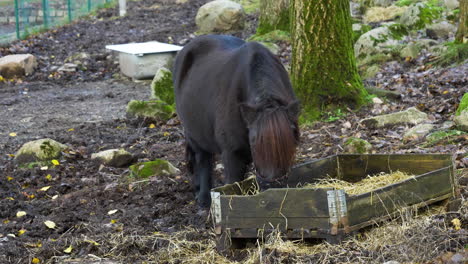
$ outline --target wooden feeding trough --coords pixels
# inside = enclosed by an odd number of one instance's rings
[[[311,238],[321,238],[331,242],[338,242],[346,235],[377,222],[386,220],[397,214],[400,209],[408,207],[420,208],[432,203],[454,197],[456,193],[455,187],[454,170],[451,156],[443,154],[416,154],[374,155],[337,155],[301,164],[293,168],[288,179],[287,187],[270,189],[251,195],[259,188],[253,177],[238,183],[227,185],[213,189],[211,193],[212,201],[211,212],[215,225],[215,231],[220,240],[221,248],[226,248],[232,239],[256,238],[278,229],[285,237],[294,239]],[[415,176],[406,180],[357,195],[349,195],[344,190],[327,188],[304,188],[298,187],[329,177],[356,183],[367,176],[382,173],[390,173],[394,171],[404,172]]]

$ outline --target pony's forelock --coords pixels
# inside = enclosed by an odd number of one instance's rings
[[[294,160],[297,143],[297,129],[294,122],[292,123],[289,119],[287,113],[279,108],[272,111],[263,112],[256,122],[256,132],[254,146],[251,146],[253,150],[253,159],[257,170],[262,177],[283,176],[278,174],[285,174],[292,165]]]

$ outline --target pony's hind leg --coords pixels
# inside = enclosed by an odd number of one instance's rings
[[[222,158],[224,167],[224,171],[226,178],[228,184],[243,180],[246,172],[247,172],[248,167],[251,162],[251,158],[250,151],[240,150],[242,151],[224,151],[222,154]]]
[[[212,186],[213,155],[213,154],[192,146],[187,145],[187,153],[188,169],[192,174],[192,179],[194,183],[194,189],[199,206],[206,208],[210,206],[211,202],[211,198],[210,193]]]

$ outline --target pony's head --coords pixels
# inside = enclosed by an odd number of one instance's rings
[[[297,145],[299,141],[299,131],[297,123],[299,112],[299,104],[297,101],[287,104],[283,104],[275,100],[260,103],[254,106],[246,104],[241,104],[241,112],[244,120],[247,124],[249,132],[249,141],[253,160],[257,173],[257,180],[262,188],[267,188],[282,185],[286,179],[286,176],[293,163]]]

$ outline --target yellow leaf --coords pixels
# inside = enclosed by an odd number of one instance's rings
[[[39,191],[46,191],[52,186],[46,186],[44,188],[43,186],[40,190],[39,188]]]
[[[444,91],[443,94],[448,94],[450,92],[448,91]]]
[[[60,165],[59,161],[54,159],[54,160],[51,161],[54,166],[56,166]]]
[[[170,133],[168,132],[164,132],[163,136],[164,135],[166,137],[170,136]]]
[[[0,75],[0,82],[6,81],[5,80],[5,78],[4,77]]]
[[[36,264],[40,263],[40,259],[36,258],[33,258],[31,261],[31,263]]]
[[[27,213],[24,211],[19,211],[16,213],[16,217],[19,218],[26,215]]]
[[[56,224],[53,222],[49,220],[45,221],[44,223],[48,228],[52,229],[56,227]]]
[[[113,224],[117,223],[117,220],[115,219],[111,219],[111,223]]]
[[[68,128],[68,132],[74,131],[74,128],[70,128],[69,130]]]
[[[108,215],[116,214],[115,213],[119,210],[115,209],[114,210],[110,210],[108,213]]]
[[[14,158],[15,156],[15,154],[7,154],[9,157]]]
[[[15,137],[18,135],[14,132],[12,132],[8,135],[11,137]]]
[[[13,201],[16,200],[12,197],[7,197],[6,199]]]
[[[4,225],[5,224],[7,224],[11,221],[7,219],[5,220],[3,220]]]
[[[97,242],[92,240],[85,240],[83,241],[91,244],[92,244],[96,246],[97,246],[101,245]]]
[[[453,219],[451,222],[453,225],[455,230],[460,230],[461,228],[461,221],[457,218]]]
[[[150,127],[151,129],[156,127],[156,125],[152,123],[152,124],[149,125],[149,129]]]
[[[44,177],[48,180],[51,181],[52,179],[52,178],[51,174],[48,174]]]
[[[71,253],[73,249],[74,248],[70,245],[70,246],[63,251],[66,253]]]
[[[8,181],[10,181],[14,179],[13,177],[9,176],[6,177]]]
[[[23,234],[27,231],[25,229],[20,229],[18,232],[18,236],[24,235]]]

